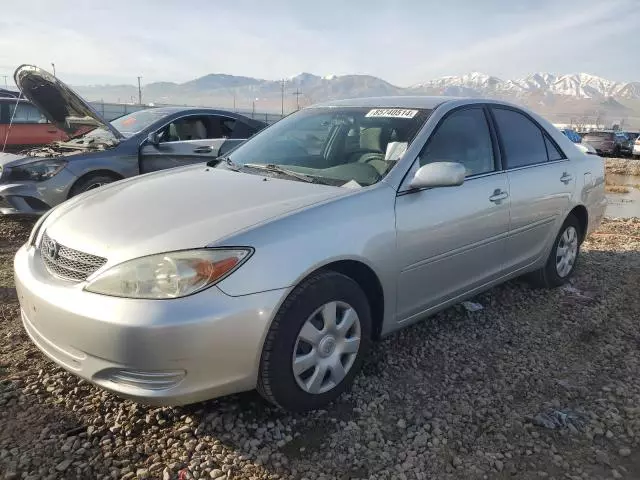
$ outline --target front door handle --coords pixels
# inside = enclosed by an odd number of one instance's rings
[[[195,153],[210,153],[213,151],[213,147],[211,146],[204,146],[200,147],[196,147],[193,151]]]
[[[500,202],[508,197],[508,193],[505,191],[500,190],[502,189],[496,189],[493,194],[489,198],[490,201],[494,203],[500,203]]]
[[[566,172],[564,172],[560,179],[560,181],[564,183],[566,185],[573,179],[572,175],[571,175]]]

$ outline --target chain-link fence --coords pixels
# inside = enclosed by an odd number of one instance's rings
[[[166,106],[180,106],[197,108],[200,106],[173,105],[167,104],[140,105],[136,104],[97,102],[89,102],[96,111],[102,115],[106,120],[110,121],[122,116],[142,109]],[[268,124],[274,123],[282,118],[282,114],[263,112],[241,109],[232,110],[253,119],[263,121]],[[226,108],[220,108],[220,110],[230,110]]]

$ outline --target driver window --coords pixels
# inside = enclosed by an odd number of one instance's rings
[[[160,132],[160,142],[164,143],[191,140],[198,140],[210,138],[208,134],[206,118],[194,116],[190,117],[184,117],[175,120],[163,128]]]
[[[420,166],[434,162],[457,162],[464,165],[469,176],[492,172],[495,168],[492,142],[486,117],[483,109],[479,107],[457,111],[447,117],[432,135],[420,156]]]

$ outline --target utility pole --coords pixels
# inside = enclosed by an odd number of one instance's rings
[[[3,75],[4,79],[5,90],[6,89],[8,89],[8,85],[7,81],[8,75]]]
[[[285,85],[285,81],[284,78],[281,82],[281,114],[284,118],[284,101]]]
[[[296,96],[296,109],[298,110],[300,109],[299,100],[300,95],[304,94],[297,88],[295,92],[292,95]]]
[[[51,64],[53,72],[53,76],[56,77],[56,74],[55,63],[52,62]]]
[[[141,76],[139,76],[137,77],[138,83],[138,96],[139,104],[142,105],[142,100],[141,81]]]

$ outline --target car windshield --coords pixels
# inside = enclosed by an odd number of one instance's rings
[[[111,124],[113,126],[126,137],[129,137],[140,132],[158,120],[166,116],[169,113],[164,109],[159,108],[157,109],[147,109],[131,113],[118,118],[112,121]]]
[[[280,175],[286,176],[288,171],[290,179],[312,181],[340,186],[366,186],[376,183],[384,177],[401,157],[411,143],[432,110],[404,108],[326,107],[302,110],[278,122],[231,152],[229,162],[219,162],[219,168],[227,168],[231,165],[249,173]]]

